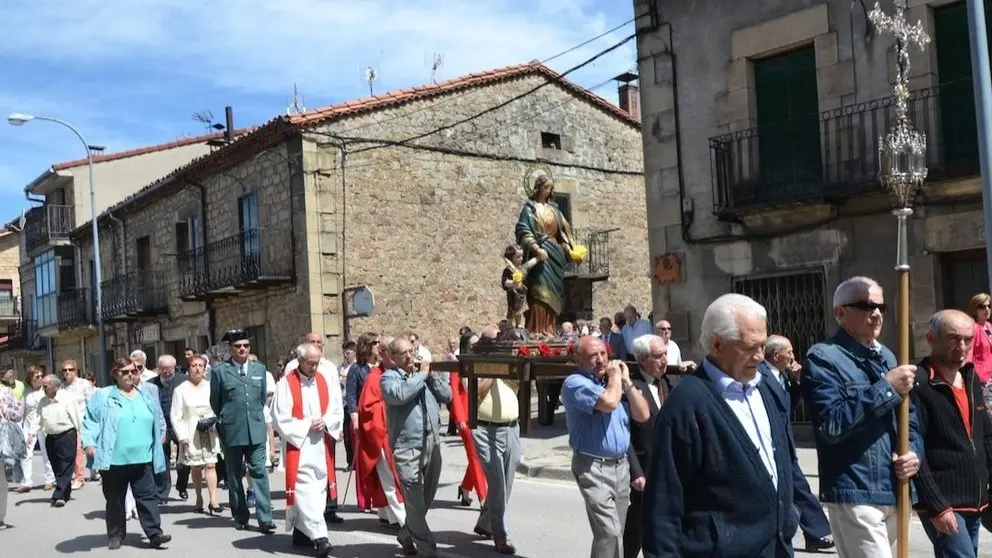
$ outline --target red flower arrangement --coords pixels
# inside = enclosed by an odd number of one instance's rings
[[[545,343],[538,346],[538,351],[541,357],[548,357],[552,356],[552,351],[549,345]]]
[[[575,345],[574,343],[570,343],[567,345],[567,349],[566,354],[570,356],[574,355],[575,349]]]
[[[527,346],[520,346],[517,352],[517,356],[522,357],[528,358],[531,356],[531,352]]]

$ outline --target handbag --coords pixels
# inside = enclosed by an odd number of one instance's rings
[[[19,460],[23,459],[27,456],[28,451],[23,430],[16,422],[7,419],[3,413],[0,413],[0,459],[7,460]]]
[[[198,421],[196,428],[197,432],[205,432],[209,430],[214,427],[217,422],[217,417],[210,417],[208,418],[203,418]]]

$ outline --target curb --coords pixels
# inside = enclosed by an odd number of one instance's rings
[[[517,466],[516,471],[518,474],[533,478],[567,481],[574,480],[570,467],[557,466],[545,464],[538,460],[531,460],[521,459]]]

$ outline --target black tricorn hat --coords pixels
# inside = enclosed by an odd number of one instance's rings
[[[249,339],[248,332],[244,329],[233,329],[228,331],[223,335],[222,340],[223,341],[228,343],[232,343]]]

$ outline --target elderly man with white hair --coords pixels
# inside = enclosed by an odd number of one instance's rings
[[[160,404],[166,423],[166,438],[163,444],[163,448],[166,461],[166,471],[155,475],[155,479],[159,492],[159,498],[162,503],[168,501],[172,486],[171,476],[168,465],[172,455],[172,445],[176,445],[176,471],[177,475],[176,488],[179,498],[184,501],[188,499],[188,486],[190,474],[190,468],[178,460],[179,441],[171,421],[171,412],[174,392],[177,387],[189,379],[186,373],[177,371],[177,360],[172,355],[164,354],[158,358],[155,374],[146,382],[157,387]]]
[[[878,342],[887,308],[882,289],[877,282],[867,277],[857,276],[844,281],[836,288],[833,299],[833,313],[839,325],[835,335],[813,346],[808,352],[802,389],[815,433],[820,483],[820,498],[827,508],[830,523],[839,557],[890,558],[896,537],[896,479],[909,479],[918,473],[922,448],[915,408],[910,417],[911,452],[897,456],[898,425],[897,408],[915,385],[916,365],[898,365],[892,352]]]
[[[334,440],[340,439],[343,432],[344,411],[340,383],[318,372],[323,356],[322,350],[313,344],[302,344],[297,349],[297,366],[279,381],[273,403],[272,411],[274,423],[285,445],[286,505],[286,528],[293,533],[293,545],[298,546],[313,546],[318,557],[328,557],[331,550],[326,523],[323,517],[329,491],[336,500]]]
[[[728,558],[782,558],[793,555],[791,540],[798,523],[792,506],[794,449],[785,406],[759,371],[767,338],[765,309],[754,300],[739,294],[724,294],[707,307],[702,320],[700,343],[707,356],[697,370],[682,378],[661,411],[656,423],[653,453],[643,497],[642,523],[644,558],[722,556]]]
[[[139,349],[140,350],[135,350],[130,353],[129,358],[139,371],[140,379],[141,382],[146,382],[154,378],[157,373],[157,371],[153,369],[149,369],[146,367],[147,361],[147,356],[145,352]]]

